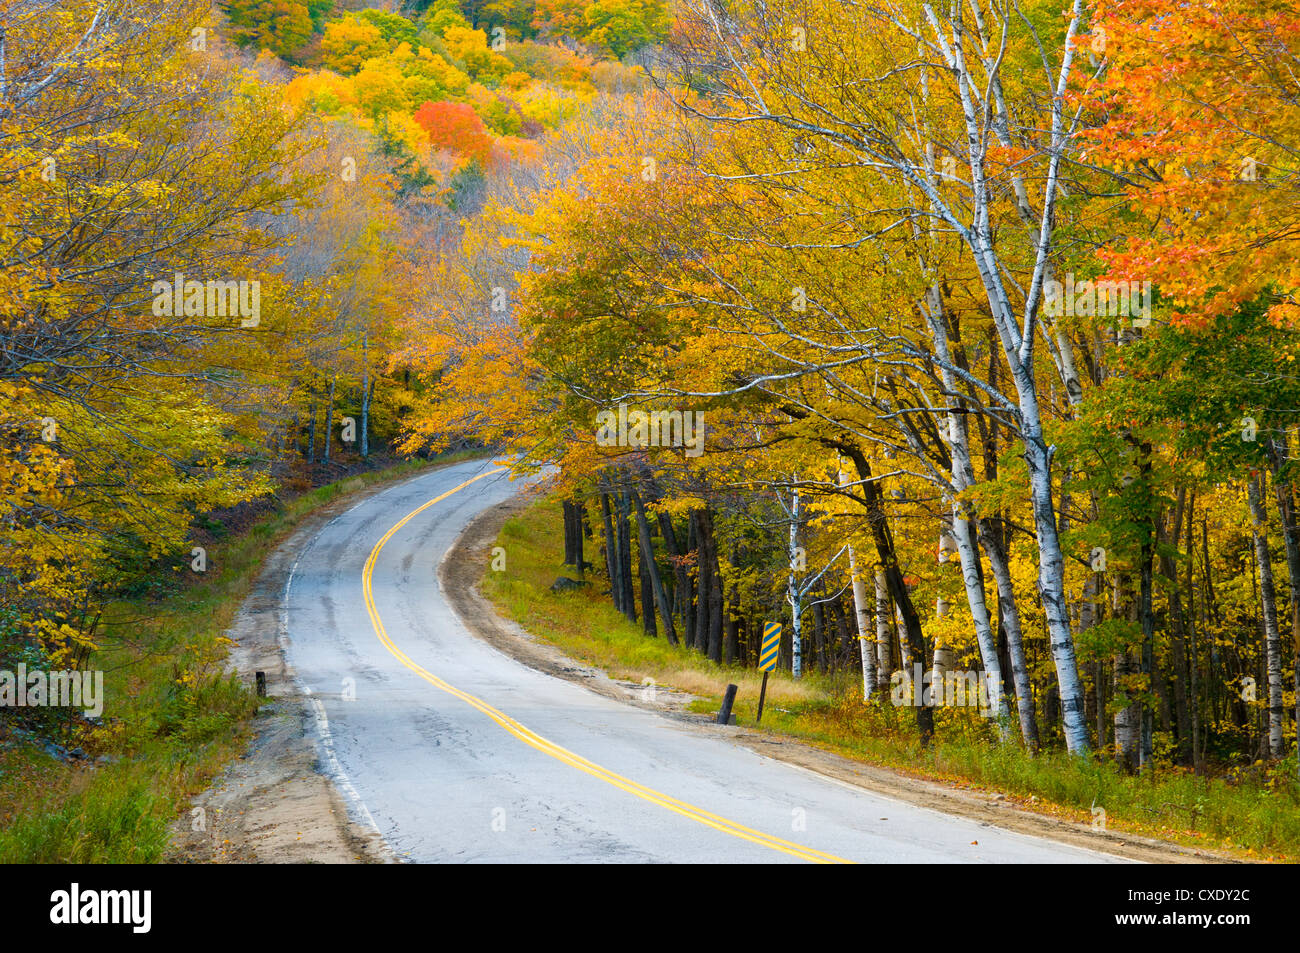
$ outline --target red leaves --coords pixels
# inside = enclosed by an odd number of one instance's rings
[[[485,169],[491,166],[493,154],[493,141],[482,121],[469,104],[442,101],[435,103],[427,102],[416,111],[413,118],[427,133],[434,148],[447,150],[465,156]]]

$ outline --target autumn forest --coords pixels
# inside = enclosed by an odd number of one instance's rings
[[[3,777],[32,746],[118,759],[213,742],[249,716],[248,703],[222,670],[223,645],[138,630],[137,619],[221,566],[226,536],[331,482],[458,454],[483,454],[545,484],[539,505],[557,542],[553,574],[677,657],[726,673],[758,669],[767,625],[781,623],[776,674],[818,686],[827,724],[899,739],[917,753],[952,744],[1129,784],[1189,783],[1206,804],[1231,788],[1277,810],[1234,842],[1283,853],[1300,845],[1296,723],[1300,693],[1300,7],[1295,0],[1005,2],[662,0],[228,0],[12,0],[0,14],[0,670],[122,668],[119,685],[153,701],[128,716],[74,722],[38,711],[0,711],[0,816],[21,818],[30,807]],[[135,777],[122,790],[153,792],[143,814],[164,817],[196,780],[178,766],[174,791]],[[0,858],[32,851],[32,833],[0,841]],[[165,656],[156,687],[131,664]],[[1159,822],[1196,828],[1201,806]]]

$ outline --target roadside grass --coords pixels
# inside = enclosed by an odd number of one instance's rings
[[[1031,756],[1017,744],[997,744],[996,725],[964,709],[936,709],[936,740],[927,748],[920,747],[912,709],[863,704],[856,674],[808,675],[797,683],[782,671],[770,676],[761,731],[792,737],[851,758],[970,790],[1000,792],[1021,807],[1077,823],[1095,823],[1094,807],[1104,810],[1106,828],[1239,855],[1246,859],[1293,860],[1300,856],[1300,795],[1295,754],[1273,766],[1260,765],[1222,777],[1200,777],[1179,768],[1161,768],[1141,777],[1127,776],[1105,758],[1074,758],[1060,751]],[[735,710],[739,723],[753,728],[761,677],[751,669],[715,665],[696,652],[647,637],[612,607],[604,573],[588,573],[589,588],[553,593],[548,589],[558,575],[575,575],[563,565],[558,502],[544,497],[504,524],[497,542],[507,552],[507,571],[485,573],[481,589],[502,613],[567,654],[623,680],[660,685],[696,694],[691,711],[716,713],[728,682],[739,685]]]
[[[103,617],[114,620],[86,667],[105,670],[105,716],[100,727],[78,729],[63,741],[86,751],[88,764],[69,763],[48,754],[39,738],[20,738],[0,748],[0,862],[147,863],[162,861],[169,846],[170,828],[188,798],[202,790],[230,759],[246,747],[259,699],[224,666],[230,641],[224,635],[249,591],[265,557],[310,514],[346,494],[373,485],[392,482],[421,471],[481,455],[465,451],[430,461],[412,460],[385,469],[354,474],[299,495],[212,549],[208,572],[192,584],[183,577],[109,606]]]

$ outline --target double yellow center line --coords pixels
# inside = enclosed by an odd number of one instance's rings
[[[375,605],[372,588],[372,576],[378,557],[388,541],[414,517],[480,479],[503,472],[505,468],[497,468],[477,475],[430,500],[408,514],[385,533],[369,554],[362,573],[364,600],[377,636],[389,652],[402,664],[433,686],[457,698],[486,715],[513,736],[539,751],[637,797],[719,831],[801,859],[817,863],[850,863],[843,858],[771,836],[736,823],[628,779],[596,764],[548,740],[482,700],[453,686],[416,663],[394,643],[388,635]]]

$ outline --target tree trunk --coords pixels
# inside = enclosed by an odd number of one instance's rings
[[[368,424],[371,393],[368,359],[368,330],[363,336],[362,348],[363,366],[361,423],[361,432],[360,443],[361,455],[363,459],[368,458],[369,447],[368,438]]]
[[[1088,750],[1088,730],[1084,719],[1083,688],[1078,673],[1074,644],[1064,592],[1064,559],[1057,532],[1051,489],[1050,453],[1035,427],[1025,438],[1025,458],[1029,466],[1032,501],[1039,553],[1039,587],[1051,642],[1051,650],[1056,672],[1067,750],[1073,754],[1086,754]]]
[[[673,566],[676,582],[672,595],[672,607],[674,615],[680,615],[687,646],[691,645],[687,623],[689,602],[689,571],[683,560],[671,515],[661,510],[656,515],[668,557]],[[658,500],[658,495],[654,483],[647,472],[644,482],[652,500]],[[675,628],[669,644],[677,644]]]
[[[1096,722],[1097,728],[1096,744],[1099,750],[1104,750],[1107,746],[1106,691],[1105,692],[1106,674],[1104,666],[1104,660],[1098,659],[1094,664]]]
[[[622,574],[621,584],[624,616],[634,625],[637,621],[637,614],[633,578],[631,551],[631,542],[628,521],[630,508],[625,492],[620,491],[615,495],[616,511],[616,525]]]
[[[977,519],[961,500],[961,494],[975,484],[975,474],[970,452],[964,402],[958,400],[947,416],[947,442],[950,453],[953,496],[951,504],[951,532],[959,556],[963,582],[988,687],[991,713],[1004,731],[1003,712],[1004,683],[997,651],[997,643],[986,602],[977,543]],[[927,290],[927,316],[936,353],[941,362],[941,375],[945,389],[952,393],[959,393],[957,377],[951,367],[953,359],[949,343],[948,313],[943,304],[941,291],[937,282]],[[939,675],[939,654],[936,650],[936,680]]]
[[[1126,648],[1114,658],[1115,695],[1127,698],[1127,704],[1115,713],[1114,728],[1117,760],[1126,771],[1135,772],[1140,767],[1141,753],[1142,716],[1140,703],[1136,696],[1136,677],[1139,667],[1134,661],[1132,651]],[[1114,586],[1116,606],[1126,605],[1129,622],[1138,622],[1138,606],[1122,580],[1116,579]]]
[[[989,561],[990,569],[998,591],[999,623],[1005,632],[1022,738],[1029,751],[1037,751],[1040,743],[1032,684],[1024,650],[1022,626],[1005,548],[995,525],[989,520],[982,520],[979,525],[982,547]]]
[[[814,627],[812,645],[813,657],[810,664],[820,672],[825,672],[825,608],[822,601],[818,600],[813,604],[814,614]]]
[[[638,527],[640,547],[647,555],[647,567],[655,605],[658,610],[668,644],[676,646],[678,641],[671,608],[654,555],[649,523],[646,516],[644,504],[639,494],[633,491],[631,495],[635,510]]]
[[[707,533],[704,526],[703,515],[705,511],[701,508],[691,512],[695,528],[697,564],[696,628],[696,649],[703,654],[707,654],[709,649],[708,643],[710,620],[710,597],[712,589],[712,565],[709,557]]]
[[[1287,458],[1288,452],[1284,440],[1275,444],[1275,461],[1273,469],[1275,497],[1282,526],[1288,569],[1293,655],[1293,676],[1296,704],[1295,714],[1298,738],[1300,738],[1300,523],[1297,519],[1294,486],[1290,480],[1281,478],[1281,463]]]
[[[1023,444],[1038,550],[1039,590],[1047,625],[1060,699],[1067,750],[1074,755],[1088,752],[1088,729],[1084,718],[1083,687],[1079,676],[1065,593],[1064,555],[1061,549],[1052,490],[1052,461],[1055,449],[1044,440],[1041,409],[1034,372],[1035,334],[1031,323],[1028,337],[1021,337],[1017,311],[1006,288],[997,253],[995,234],[989,223],[988,208],[991,197],[979,163],[972,161],[972,198],[977,226],[962,235],[974,259],[1016,393],[1019,429]],[[971,92],[969,68],[960,61],[953,61],[965,108],[965,118],[972,155],[982,132]],[[1063,104],[1054,101],[1051,116],[1051,148],[1064,152],[1067,135],[1063,130]],[[1052,159],[1053,174],[1045,185],[1041,222],[1050,221],[1057,197],[1056,158]],[[1042,265],[1050,261],[1040,246],[1033,289],[1041,288]],[[1069,53],[1062,63],[1062,82],[1067,78],[1071,61]],[[1066,379],[1073,400],[1078,381]]]
[[[790,660],[792,678],[801,678],[802,656],[802,619],[803,615],[802,596],[797,591],[790,589],[791,607]]]
[[[603,527],[605,538],[605,550],[607,569],[610,581],[612,602],[618,611],[623,612],[621,586],[622,571],[619,562],[619,548],[614,532],[610,501],[608,492],[602,488],[600,492]]]
[[[720,564],[715,535],[713,533],[711,524],[711,547],[713,557],[709,645],[709,659],[718,664],[722,663],[725,609],[724,581],[720,569]]]
[[[864,702],[869,702],[876,692],[877,685],[876,656],[874,649],[877,641],[872,636],[872,623],[865,585],[857,566],[854,550],[850,544],[848,551],[854,606],[854,616],[858,638],[862,670],[863,698]],[[878,577],[877,588],[877,611],[879,611],[879,600],[884,581]]]
[[[796,577],[796,571],[798,548],[798,532],[800,516],[800,496],[797,490],[792,494],[792,502],[790,510],[789,537],[787,553],[789,566],[788,577],[787,598],[791,606],[792,616],[791,657],[791,668],[792,678],[799,679],[802,674],[802,605],[803,593],[799,587]]]
[[[657,629],[655,619],[655,606],[653,592],[654,587],[651,581],[649,568],[647,564],[653,562],[653,550],[646,546],[643,541],[639,541],[637,545],[642,609],[643,632],[648,637],[657,637]]]
[[[328,464],[330,457],[332,438],[332,426],[336,383],[336,379],[332,376],[328,393],[328,398],[327,411],[325,425],[325,432],[323,462]]]
[[[906,641],[909,657],[917,659],[926,658],[924,637],[920,620],[903,577],[885,513],[879,485],[874,480],[869,463],[859,448],[848,444],[835,446],[852,460],[862,485],[868,523],[871,529],[887,587],[902,623],[899,634],[901,642]],[[933,712],[927,706],[920,706],[916,711],[918,727],[923,745],[933,738]]]
[[[314,400],[311,405],[310,422],[310,432],[308,452],[308,460],[310,465],[315,465],[316,434],[317,412],[317,406]]]
[[[696,567],[696,574],[692,576],[687,565],[683,595],[683,615],[686,647],[692,649],[696,648],[698,628],[696,621],[695,603],[696,591],[695,583],[698,576],[700,562],[697,526],[694,512],[690,512],[687,519],[687,558],[693,556]]]
[[[1170,616],[1170,640],[1172,675],[1172,690],[1179,762],[1183,764],[1191,764],[1193,751],[1188,692],[1187,649],[1187,636],[1189,625],[1178,584],[1175,560],[1166,554],[1160,558],[1161,573],[1168,582]],[[1176,550],[1179,546],[1183,515],[1187,496],[1185,488],[1179,488],[1174,511],[1165,541]],[[1191,557],[1189,536],[1188,556]]]
[[[875,613],[877,684],[882,689],[893,673],[893,626],[892,621],[893,611],[889,598],[885,576],[881,570],[874,573],[875,591]]]
[[[846,667],[853,656],[852,649],[853,641],[846,615],[841,594],[832,599],[831,610],[837,638],[836,642],[837,648],[832,661],[832,667],[838,670]]]
[[[1188,557],[1186,577],[1187,609],[1187,628],[1190,644],[1189,684],[1190,696],[1191,763],[1197,775],[1201,774],[1200,742],[1199,656],[1197,640],[1198,620],[1194,581],[1195,555],[1194,523],[1195,497],[1194,492],[1190,498],[1187,510],[1187,523],[1186,534]],[[1204,595],[1200,604],[1204,605],[1205,599]]]
[[[584,550],[585,520],[585,506],[583,502],[578,501],[574,503],[574,551],[575,563],[579,579],[584,579],[586,564]]]
[[[573,503],[565,499],[562,503],[564,538],[564,550],[563,565],[572,565],[574,558],[574,536]]]
[[[724,618],[724,663],[729,666],[736,664],[738,657],[739,631],[739,597],[738,586],[733,582],[729,596],[727,609]]]
[[[1260,484],[1261,477],[1248,480],[1248,498],[1252,519],[1252,531],[1256,561],[1259,575],[1259,587],[1264,628],[1268,707],[1267,727],[1269,755],[1274,758],[1283,757],[1283,699],[1281,661],[1281,641],[1277,615],[1275,586],[1269,550],[1267,514],[1263,504]]]
[[[1154,656],[1153,569],[1154,539],[1148,535],[1141,548],[1139,607],[1139,618],[1142,634],[1140,657],[1140,669],[1148,696],[1156,694]],[[1153,753],[1154,710],[1149,702],[1141,706],[1141,741],[1140,768],[1144,771],[1150,769]]]

